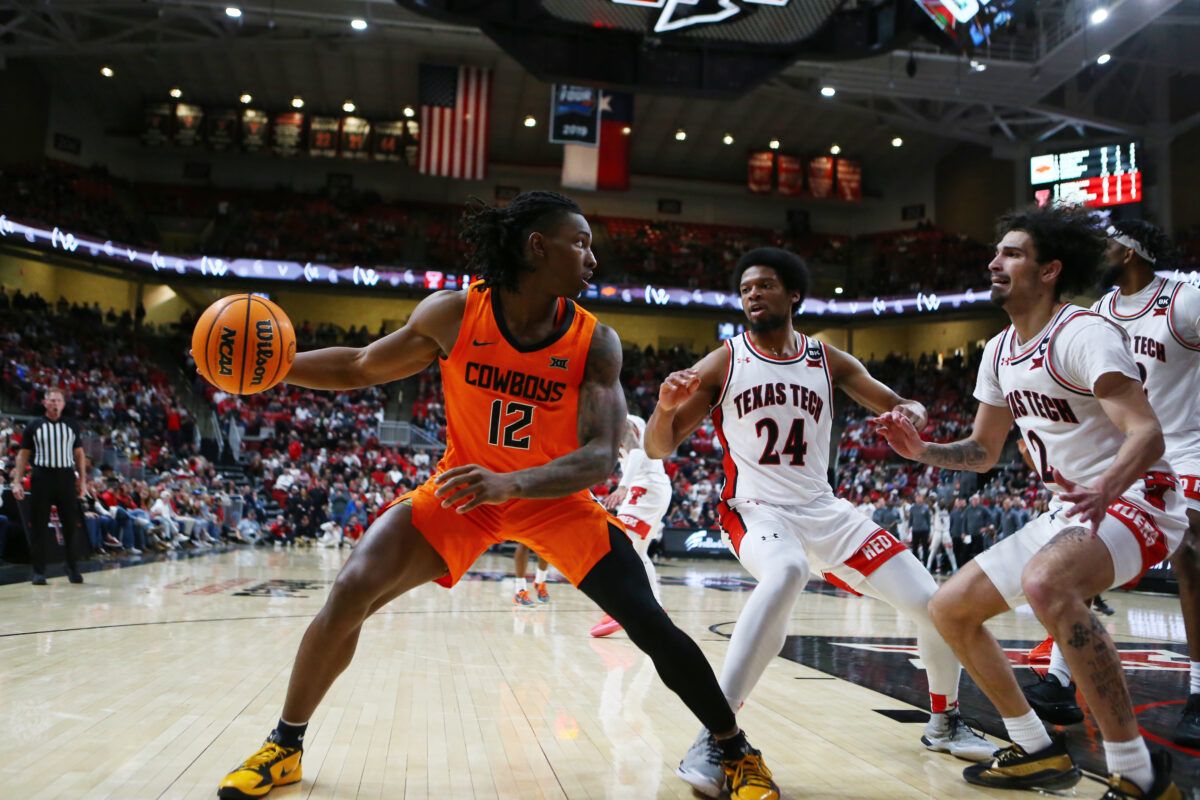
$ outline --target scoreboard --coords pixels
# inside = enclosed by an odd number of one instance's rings
[[[1140,146],[1134,142],[1122,144],[1097,146],[1060,153],[1033,156],[1030,160],[1030,179],[1037,204],[1044,205],[1051,202],[1100,208],[1143,202],[1143,177],[1139,166]]]

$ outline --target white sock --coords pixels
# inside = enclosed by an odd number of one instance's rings
[[[545,583],[547,579],[548,575],[548,570],[538,568],[535,573],[535,583]]]
[[[1190,661],[1190,694],[1196,694],[1200,693],[1200,662],[1194,661]]]
[[[1057,640],[1053,644],[1050,657],[1050,663],[1048,674],[1056,678],[1063,687],[1069,686],[1071,679],[1071,673]]]
[[[1110,773],[1118,773],[1124,778],[1136,784],[1145,792],[1153,785],[1154,777],[1150,754],[1143,738],[1139,737],[1125,742],[1104,742],[1106,761]]]
[[[1038,718],[1035,711],[1031,710],[1022,716],[1013,718],[1003,717],[1002,719],[1010,739],[1028,753],[1033,753],[1049,747],[1052,743],[1043,724]]]
[[[527,590],[528,586],[526,579],[523,577],[516,577],[513,579],[514,593]]]

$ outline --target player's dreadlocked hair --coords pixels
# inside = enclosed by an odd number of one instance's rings
[[[1010,231],[1022,231],[1030,236],[1036,249],[1038,262],[1042,264],[1058,259],[1063,265],[1055,287],[1055,298],[1076,295],[1090,288],[1107,244],[1103,229],[1094,213],[1085,207],[1048,204],[1045,206],[1016,210],[1002,216],[997,223],[997,241]]]
[[[533,268],[525,259],[524,248],[530,234],[535,231],[543,231],[567,213],[583,214],[579,205],[564,195],[547,191],[532,191],[519,194],[505,208],[494,207],[473,198],[462,219],[460,238],[472,248],[467,263],[467,270],[482,279],[486,288],[516,290],[519,274]]]
[[[1174,266],[1174,261],[1177,255],[1175,247],[1170,238],[1158,227],[1150,223],[1140,220],[1120,220],[1112,223],[1112,227],[1119,233],[1134,239],[1154,259],[1153,264],[1156,269],[1166,269]]]

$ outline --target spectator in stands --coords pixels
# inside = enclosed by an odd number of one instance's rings
[[[1028,523],[1029,517],[1022,505],[1020,500],[1015,501],[1010,497],[1006,497],[1002,502],[997,535],[998,539],[1002,539],[1011,535]]]
[[[896,507],[896,499],[893,494],[886,498],[881,497],[877,500],[875,509],[872,515],[873,522],[881,528],[890,532],[895,532],[899,529],[900,515]]]
[[[986,506],[982,505],[980,496],[977,492],[971,496],[968,504],[964,511],[964,533],[963,542],[965,546],[964,562],[969,561],[976,555],[990,546],[992,533],[994,528],[991,512]]]
[[[911,539],[911,549],[921,562],[925,563],[929,558],[931,541],[930,537],[933,524],[933,510],[927,502],[926,494],[922,491],[918,491],[915,496],[914,501],[907,511],[907,524],[909,535]]]

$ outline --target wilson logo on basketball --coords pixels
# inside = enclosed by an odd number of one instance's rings
[[[261,320],[256,323],[257,340],[255,354],[255,363],[251,385],[256,386],[262,383],[265,376],[267,364],[274,358],[273,339],[274,341],[273,324],[268,320]]]
[[[237,334],[235,329],[228,327],[223,327],[220,338],[218,354],[218,374],[223,375],[232,375],[235,349],[235,343]]]

